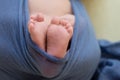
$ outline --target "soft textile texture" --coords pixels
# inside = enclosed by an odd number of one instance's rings
[[[99,66],[96,71],[95,75],[94,75],[92,80],[120,80],[120,42],[111,43],[111,42],[104,40],[99,40],[99,44],[101,48],[102,54],[102,58],[101,58]]]
[[[100,57],[100,50],[96,39],[92,28],[83,6],[78,0],[71,0],[71,1],[73,12],[76,18],[74,29],[74,33],[72,38],[70,47],[69,51],[65,57],[64,59],[58,59],[54,57],[49,55],[32,42],[28,32],[27,25],[28,19],[29,21],[28,1],[26,0],[1,0],[0,3],[0,80],[90,80],[94,73],[99,61]]]

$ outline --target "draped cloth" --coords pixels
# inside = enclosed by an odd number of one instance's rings
[[[93,80],[120,80],[120,40],[119,42],[115,42],[113,43],[106,40],[99,40],[99,46],[100,44],[102,54],[99,65],[92,79]]]
[[[93,29],[82,3],[77,0],[71,0],[72,9],[76,19],[75,18],[74,33],[71,42],[69,50],[66,55],[64,59],[59,59],[50,55],[46,52],[41,49],[35,44],[32,41],[29,34],[27,26],[29,18],[29,14],[28,1],[26,0],[0,0],[0,80],[90,80],[94,73],[98,65],[98,64],[100,57],[100,49],[94,33]]]

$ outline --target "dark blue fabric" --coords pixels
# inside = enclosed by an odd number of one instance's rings
[[[111,43],[111,42],[104,40],[99,40],[99,44],[101,48],[102,54],[102,56],[100,61],[99,66],[92,80],[120,80],[120,42]]]
[[[65,58],[61,59],[51,56],[39,48],[38,47],[38,46],[33,43],[29,35],[29,33],[27,27],[27,23],[29,19],[28,2],[27,0],[0,0],[0,80],[90,80],[94,73],[98,65],[98,64],[100,57],[100,49],[97,41],[91,24],[90,23],[89,19],[83,6],[79,0],[71,0],[72,8],[74,14],[76,19],[74,29],[74,33],[71,42],[70,48]]]

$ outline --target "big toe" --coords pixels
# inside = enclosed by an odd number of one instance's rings
[[[60,23],[60,19],[58,17],[54,17],[51,21],[51,24],[54,24],[59,25]]]

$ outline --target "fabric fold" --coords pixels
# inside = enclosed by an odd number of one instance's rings
[[[99,65],[92,79],[93,80],[120,80],[120,71],[119,73],[120,69],[120,66],[119,68],[120,64],[120,42],[115,42],[113,43],[109,41],[105,40],[100,40],[98,41],[101,48],[102,56],[100,60]]]

